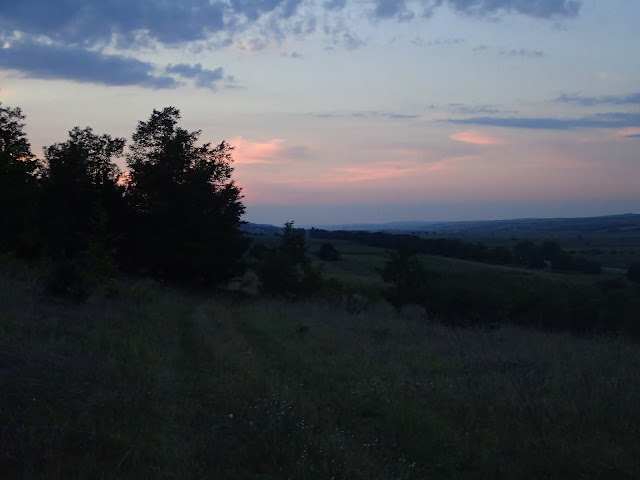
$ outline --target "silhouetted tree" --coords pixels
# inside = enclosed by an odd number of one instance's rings
[[[319,249],[316,254],[320,258],[326,261],[335,261],[339,260],[340,256],[340,252],[334,247],[334,245],[328,242],[324,242]]]
[[[36,222],[38,187],[36,179],[37,162],[31,152],[29,143],[24,132],[24,116],[19,108],[3,107],[0,102],[0,251],[13,250],[20,254],[28,255],[36,253],[38,244]]]
[[[127,161],[130,170],[128,182],[127,194],[133,213],[132,236],[128,246],[129,262],[146,268],[159,275],[184,280],[211,283],[217,283],[228,279],[241,271],[243,254],[248,246],[248,241],[239,229],[244,208],[240,188],[231,180],[233,147],[225,142],[213,147],[209,143],[197,146],[201,131],[190,132],[178,126],[180,111],[172,106],[159,111],[155,109],[148,121],[139,121]]]
[[[259,277],[264,291],[272,295],[297,296],[310,295],[319,289],[321,281],[320,272],[313,267],[307,256],[306,231],[294,228],[294,221],[284,223],[284,230],[280,237],[280,245],[265,252],[257,268]]]
[[[628,280],[638,283],[640,283],[640,262],[633,262],[630,266],[627,271],[627,276]]]
[[[387,294],[387,298],[392,305],[399,311],[403,305],[413,303],[420,304],[424,304],[424,288],[427,277],[426,273],[412,250],[406,247],[400,247],[396,250],[391,252],[389,259],[383,269],[379,270],[383,280],[388,285]]]
[[[69,134],[69,140],[44,148],[45,159],[41,166],[42,186],[42,223],[49,254],[56,259],[77,258],[86,251],[92,241],[102,242],[106,246],[109,242],[107,238],[97,239],[96,235],[113,235],[121,229],[118,223],[126,212],[123,197],[124,188],[118,183],[122,174],[112,159],[122,155],[125,142],[123,138],[113,138],[108,134],[98,135],[89,127],[82,129],[75,127]]]

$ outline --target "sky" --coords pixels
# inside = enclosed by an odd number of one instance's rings
[[[235,146],[233,179],[243,188],[246,221],[277,224],[293,219],[300,226],[348,223],[584,216],[640,212],[640,4],[639,0],[208,0],[25,0],[0,3],[0,103],[24,110],[27,132],[35,155],[42,155],[41,147],[66,140],[73,126],[90,126],[97,132],[130,139],[139,120],[147,120],[155,108],[179,107],[184,128],[202,131],[201,141],[215,143],[225,140]]]

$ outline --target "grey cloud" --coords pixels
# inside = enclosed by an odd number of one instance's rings
[[[418,46],[434,47],[443,46],[448,46],[461,44],[465,42],[465,40],[461,38],[439,38],[432,40],[427,41],[419,37],[415,37],[411,42],[413,45]]]
[[[516,13],[537,18],[545,19],[558,18],[569,18],[576,17],[579,13],[582,4],[582,0],[447,0],[447,3],[456,10],[465,14],[475,16],[483,16],[492,15],[500,13]],[[428,4],[440,4],[441,0],[428,0]]]
[[[476,117],[464,119],[450,119],[445,121],[450,123],[492,126],[511,128],[539,129],[562,130],[581,128],[619,128],[640,126],[640,113],[626,113],[615,112],[611,113],[604,113],[572,119],[568,119],[528,117],[504,117],[500,118],[492,117]]]
[[[400,21],[406,21],[410,20],[415,16],[414,13],[407,8],[404,0],[376,0],[373,14],[376,19],[389,19],[394,18]]]
[[[45,36],[51,40],[76,46],[91,47],[109,44],[124,49],[150,45],[157,42],[167,45],[179,45],[196,41],[211,40],[215,35],[231,36],[250,28],[263,19],[268,18],[266,29],[281,29],[281,23],[318,15],[311,7],[318,6],[329,12],[336,12],[348,7],[373,12],[373,19],[390,19],[405,21],[414,17],[416,7],[431,14],[438,8],[446,4],[462,14],[478,16],[514,13],[540,18],[575,17],[579,12],[582,3],[577,0],[422,0],[410,8],[404,0],[282,0],[183,0],[179,2],[147,0],[58,0],[54,1],[32,0],[7,1],[0,6],[0,35],[21,32],[29,36]],[[300,9],[307,5],[312,9]]]
[[[323,113],[313,115],[317,118],[344,118],[348,117],[355,118],[384,118],[396,120],[411,119],[415,119],[420,118],[420,115],[414,114],[405,114],[393,112],[377,111],[366,111],[362,112],[353,112],[349,114],[333,113]]]
[[[305,57],[297,51],[294,51],[290,53],[283,53],[280,55],[287,58],[298,59],[296,60],[302,59]]]
[[[420,118],[420,115],[412,114],[404,114],[390,113],[383,115],[391,119],[413,119]]]
[[[324,8],[328,10],[340,10],[344,8],[346,6],[347,0],[326,0],[323,4]]]
[[[523,48],[500,48],[499,50],[495,47],[490,46],[486,45],[479,45],[472,49],[473,52],[479,54],[490,51],[497,51],[498,54],[502,56],[513,57],[540,58],[545,56],[544,52],[540,50],[534,50]]]
[[[60,0],[56,1],[22,0],[17,2],[5,2],[0,9],[0,30],[7,31],[15,30],[34,35],[44,35],[54,40],[78,46],[92,46],[111,43],[117,36],[119,46],[128,47],[145,42],[149,38],[167,44],[173,44],[206,39],[210,33],[222,30],[224,26],[225,3],[219,1],[211,3],[207,0],[191,0],[183,2],[152,2],[141,0]]]
[[[459,103],[448,103],[449,110],[453,113],[474,115],[483,114],[492,114],[505,113],[495,106],[493,105],[481,105],[475,106],[471,105],[467,105]]]
[[[490,47],[485,45],[482,45],[475,47],[472,49],[474,53],[482,53],[490,49]]]
[[[165,73],[178,75],[184,78],[194,79],[196,87],[207,88],[213,90],[217,90],[219,84],[225,80],[230,83],[234,83],[232,77],[225,77],[223,68],[219,67],[213,70],[204,68],[199,62],[198,64],[192,66],[187,64],[168,65],[165,70]]]
[[[344,32],[342,36],[341,40],[342,45],[348,50],[354,50],[359,48],[366,44],[364,41],[348,32]]]
[[[0,68],[20,71],[25,77],[49,79],[62,79],[80,82],[93,83],[114,86],[121,86],[132,85],[151,88],[176,88],[180,83],[168,76],[154,74],[155,68],[153,64],[120,55],[109,55],[94,51],[73,47],[40,44],[29,42],[13,42],[9,47],[0,49]]]
[[[584,106],[591,106],[607,104],[619,105],[636,104],[640,104],[640,92],[624,95],[611,95],[591,97],[574,94],[576,95],[563,94],[556,98],[556,102],[571,103],[575,103]]]
[[[501,55],[514,57],[516,56],[520,57],[539,58],[545,56],[544,52],[539,50],[534,50],[524,49],[519,49],[501,50],[500,53]]]
[[[281,42],[290,36],[301,38],[323,30],[330,30],[336,46],[352,51],[365,44],[346,24],[342,9],[354,10],[349,18],[367,17],[371,20],[406,21],[414,18],[420,8],[427,17],[445,4],[463,14],[479,16],[514,13],[546,19],[577,16],[582,3],[577,0],[394,0],[194,0],[168,1],[146,0],[5,0],[0,3],[0,41],[18,40],[13,47],[2,52],[4,67],[20,70],[26,75],[48,78],[70,78],[109,84],[116,82],[160,87],[174,87],[177,82],[170,77],[155,77],[152,65],[126,57],[95,53],[108,45],[119,51],[130,51],[140,48],[152,48],[159,44],[170,47],[205,48],[224,48],[236,42],[239,36],[255,50],[263,48],[271,42]],[[97,69],[79,68],[66,73],[47,58],[42,58],[42,66],[38,66],[31,57],[21,59],[16,56],[17,47],[31,49],[36,56],[47,49],[75,67],[82,58],[97,65]],[[204,86],[216,82],[215,75],[204,72],[199,78]],[[106,64],[114,68],[98,68]],[[70,58],[71,53],[77,55],[76,59]]]
[[[625,137],[627,138],[640,139],[640,134],[634,134],[630,135],[626,135]]]

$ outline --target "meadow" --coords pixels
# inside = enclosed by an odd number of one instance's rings
[[[398,312],[373,293],[384,287],[373,273],[385,260],[384,252],[336,242],[343,259],[327,263],[326,275],[347,283],[366,297],[360,308],[349,308],[349,301],[329,296],[294,301],[219,291],[184,290],[149,280],[121,277],[118,290],[96,291],[82,304],[49,296],[43,288],[44,269],[3,258],[0,270],[0,468],[8,478],[426,479],[430,478],[636,478],[640,472],[640,346],[619,335],[577,336],[503,324],[479,328],[442,325],[416,306]],[[528,272],[439,258],[422,259],[433,272],[477,276],[479,269],[491,277],[546,278],[554,274]]]

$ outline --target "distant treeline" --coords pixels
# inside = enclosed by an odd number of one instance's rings
[[[597,262],[573,255],[562,249],[556,242],[548,241],[537,244],[531,241],[519,241],[511,248],[504,246],[490,247],[481,243],[473,243],[451,238],[424,238],[414,234],[396,234],[380,232],[346,231],[330,231],[312,228],[308,233],[311,237],[323,240],[346,240],[374,247],[396,250],[400,248],[407,249],[415,253],[448,257],[502,265],[517,265],[540,269],[548,267],[559,271],[591,273],[600,273],[601,265]]]

